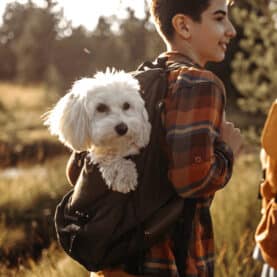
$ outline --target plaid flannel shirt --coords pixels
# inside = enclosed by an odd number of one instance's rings
[[[166,130],[166,149],[170,161],[168,176],[179,195],[185,198],[197,198],[197,204],[193,224],[188,256],[186,263],[186,277],[212,277],[214,270],[214,243],[210,210],[210,206],[216,191],[224,187],[231,177],[233,161],[233,154],[231,150],[219,137],[226,100],[225,89],[221,81],[211,72],[193,63],[186,57],[176,52],[167,52],[160,56],[168,56],[168,63],[174,62],[187,64],[178,69],[171,71],[169,75],[169,86],[168,93],[165,99],[165,109],[164,122]],[[179,277],[172,249],[172,240],[168,237],[162,242],[152,247],[147,254],[144,266],[145,272],[152,276],[158,276]]]

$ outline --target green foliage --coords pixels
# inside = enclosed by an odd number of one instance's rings
[[[0,33],[1,37],[1,43],[9,45],[10,44],[14,41],[18,39],[22,33],[24,28],[24,24],[23,23],[28,16],[29,16],[32,11],[33,7],[33,4],[29,3],[25,5],[23,5],[17,2],[14,2],[7,4],[6,9],[3,16],[3,22],[2,24]]]
[[[2,25],[0,29],[0,50],[1,66],[0,73],[1,79],[8,79],[10,80],[15,78],[16,72],[16,57],[14,52],[12,49],[13,42],[17,40],[20,36],[23,31],[24,24],[21,23],[27,18],[29,14],[28,11],[29,9],[27,5],[25,6],[16,2],[11,3],[7,4],[6,9],[3,15],[3,21]]]
[[[24,83],[37,82],[45,79],[48,70],[48,66],[51,65],[53,44],[57,35],[60,12],[54,12],[55,2],[48,0],[46,8],[40,8],[36,6],[30,1],[25,5],[15,2],[7,5],[3,18],[3,23],[0,32],[0,39],[1,43],[0,48],[0,56],[4,56],[6,67],[2,68],[1,77],[10,79],[15,78]],[[12,72],[15,76],[10,76]]]
[[[7,47],[4,45],[0,44],[0,58],[1,64],[0,71],[0,75],[2,79],[7,79],[11,80],[15,76],[16,70],[16,58],[14,54],[9,47]]]
[[[243,31],[243,36],[239,44],[240,50],[235,56],[232,66],[233,69],[232,78],[234,84],[242,96],[238,101],[238,103],[242,110],[257,114],[257,113],[266,114],[272,102],[277,96],[277,54],[276,50],[277,46],[277,26],[272,17],[277,15],[277,10],[274,8],[269,8],[268,3],[259,1],[248,1],[244,0],[240,7],[233,8],[233,17],[236,23]]]
[[[16,43],[12,46],[17,59],[17,78],[24,83],[39,81],[44,78],[48,68],[52,61],[52,56],[53,48],[57,33],[58,15],[51,11],[52,6],[45,8],[40,8],[33,6],[28,17],[24,20],[24,27],[22,32]]]
[[[55,41],[55,43],[52,55],[53,55],[53,70],[56,70],[56,77],[59,76],[60,81],[59,83],[72,85],[70,84],[76,79],[87,74],[89,71],[89,67],[92,61],[90,55],[85,51],[90,51],[91,47],[91,43],[87,37],[86,31],[82,27],[71,30],[71,35],[59,39]],[[54,73],[52,76],[55,77]]]
[[[130,9],[129,10],[129,17],[128,21],[122,23],[120,27],[121,33],[121,40],[122,44],[127,46],[127,50],[125,58],[127,63],[128,59],[132,58],[133,62],[133,64],[137,64],[141,63],[141,57],[145,57],[146,49],[146,43],[145,21],[143,20],[144,21],[137,19],[134,15],[134,11]],[[133,69],[129,67],[129,70]],[[132,34],[136,34],[135,36]],[[133,50],[136,49],[136,51]]]
[[[97,25],[94,31],[89,32],[82,27],[74,28],[65,19],[61,10],[54,9],[56,4],[55,0],[47,0],[47,7],[37,7],[31,0],[26,4],[12,3],[8,5],[4,14],[3,23],[0,29],[0,55],[3,59],[6,66],[0,69],[0,79],[16,79],[24,83],[45,82],[51,87],[55,87],[64,92],[67,87],[71,86],[72,82],[80,77],[93,75],[96,71],[103,70],[108,66],[128,70],[134,70],[144,59],[153,59],[163,50],[161,40],[149,22],[149,14],[143,19],[136,18],[133,10],[129,8],[127,19],[119,20],[116,16],[106,17],[100,17]],[[113,30],[116,24],[118,31]]]

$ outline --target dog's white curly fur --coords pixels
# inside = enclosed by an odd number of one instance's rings
[[[57,135],[60,141],[68,147],[75,151],[89,151],[93,162],[98,164],[103,177],[110,189],[125,193],[135,189],[137,185],[137,173],[135,165],[132,161],[123,158],[130,155],[138,154],[140,149],[144,147],[148,144],[150,136],[151,126],[148,119],[148,115],[139,92],[140,88],[139,83],[132,75],[123,71],[118,71],[107,69],[106,72],[99,72],[92,78],[84,78],[79,80],[74,83],[72,89],[63,97],[58,102],[46,115],[44,124],[48,126],[51,134]],[[124,126],[124,131],[118,132],[118,125]]]

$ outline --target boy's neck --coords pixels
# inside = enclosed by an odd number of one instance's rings
[[[203,67],[205,66],[205,63],[201,62],[193,50],[188,43],[183,43],[185,42],[179,43],[171,43],[167,42],[166,45],[167,51],[172,52],[178,52],[183,55],[188,57],[191,61]]]

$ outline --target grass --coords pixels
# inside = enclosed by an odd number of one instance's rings
[[[41,250],[49,246],[55,237],[53,222],[53,218],[55,207],[57,203],[65,192],[70,189],[65,177],[65,166],[67,157],[59,157],[40,165],[36,165],[30,168],[16,168],[0,171],[0,239],[0,257],[12,266],[20,264],[21,260],[29,256],[36,258],[40,258]]]
[[[0,166],[14,166],[20,163],[31,162],[39,162],[43,161],[50,156],[54,156],[58,154],[65,153],[65,147],[60,143],[58,141],[56,137],[51,136],[48,130],[43,124],[42,115],[52,107],[57,100],[59,96],[56,91],[51,91],[42,85],[38,86],[23,86],[6,83],[0,83],[0,123],[1,127],[0,136]]]
[[[50,161],[42,165],[29,168],[23,168],[19,175],[11,177],[12,173],[6,173],[0,182],[0,208],[1,212],[0,231],[0,248],[10,258],[8,254],[17,256],[19,267],[11,269],[4,262],[0,268],[0,272],[9,272],[5,276],[49,276],[53,277],[74,276],[88,276],[86,271],[65,255],[57,245],[55,241],[55,235],[53,231],[53,223],[52,219],[54,208],[61,196],[69,188],[64,175],[64,169],[67,157],[62,157]],[[235,167],[233,178],[224,190],[218,192],[212,206],[212,212],[214,220],[217,253],[216,268],[216,277],[250,277],[259,276],[261,265],[257,262],[252,260],[251,256],[254,246],[254,233],[259,217],[260,203],[257,199],[257,190],[260,177],[260,169],[257,155],[253,153],[241,156]],[[48,235],[48,243],[41,245],[42,253],[35,258],[31,258],[20,249],[31,243],[36,244],[36,239],[42,240]],[[35,237],[30,239],[30,234]]]
[[[0,207],[6,207],[10,213],[25,210],[32,210],[33,206],[33,203],[43,201],[40,199],[45,198],[49,200],[54,200],[61,196],[67,186],[64,171],[66,161],[66,157],[59,157],[43,164],[34,165],[32,168],[26,167],[16,168],[4,171],[0,180]]]
[[[24,86],[7,83],[0,83],[0,123],[3,131],[0,132],[0,141],[17,142],[27,143],[36,139],[51,139],[46,129],[42,124],[41,116],[53,105],[58,98],[57,92],[53,91],[48,92],[47,88],[42,85],[34,86]]]
[[[49,161],[42,165],[36,165],[32,167],[14,168],[0,171],[0,243],[0,252],[2,256],[0,260],[0,276],[10,277],[8,276],[32,277],[36,276],[43,277],[53,276],[58,277],[69,276],[89,276],[89,273],[81,266],[65,255],[61,248],[57,245],[53,228],[53,214],[56,205],[64,193],[70,188],[65,177],[65,165],[68,157],[64,156]]]
[[[89,277],[89,273],[81,266],[73,261],[69,257],[65,256],[63,252],[59,248],[59,247],[56,243],[52,243],[48,249],[43,250],[42,256],[40,261],[36,263],[31,258],[26,261],[25,264],[16,269],[10,269],[6,267],[0,267],[0,276],[11,277],[50,277],[66,277]]]
[[[215,200],[212,207],[212,212],[214,220],[214,226],[217,250],[216,273],[216,277],[239,277],[237,276],[250,277],[259,276],[260,268],[260,264],[252,260],[252,253],[254,246],[254,235],[255,229],[260,218],[260,200],[257,199],[259,182],[261,175],[258,154],[244,154],[237,162],[234,169],[234,174],[231,180],[225,189],[217,193]]]
[[[0,84],[1,96],[1,101],[2,103],[6,108],[10,110],[18,107],[18,106],[22,107],[22,106],[26,109],[32,109],[32,110],[36,109],[40,106],[39,102],[40,104],[44,95],[43,90],[44,92],[44,88],[42,85],[36,86],[26,86],[16,85],[9,83],[2,83]]]

